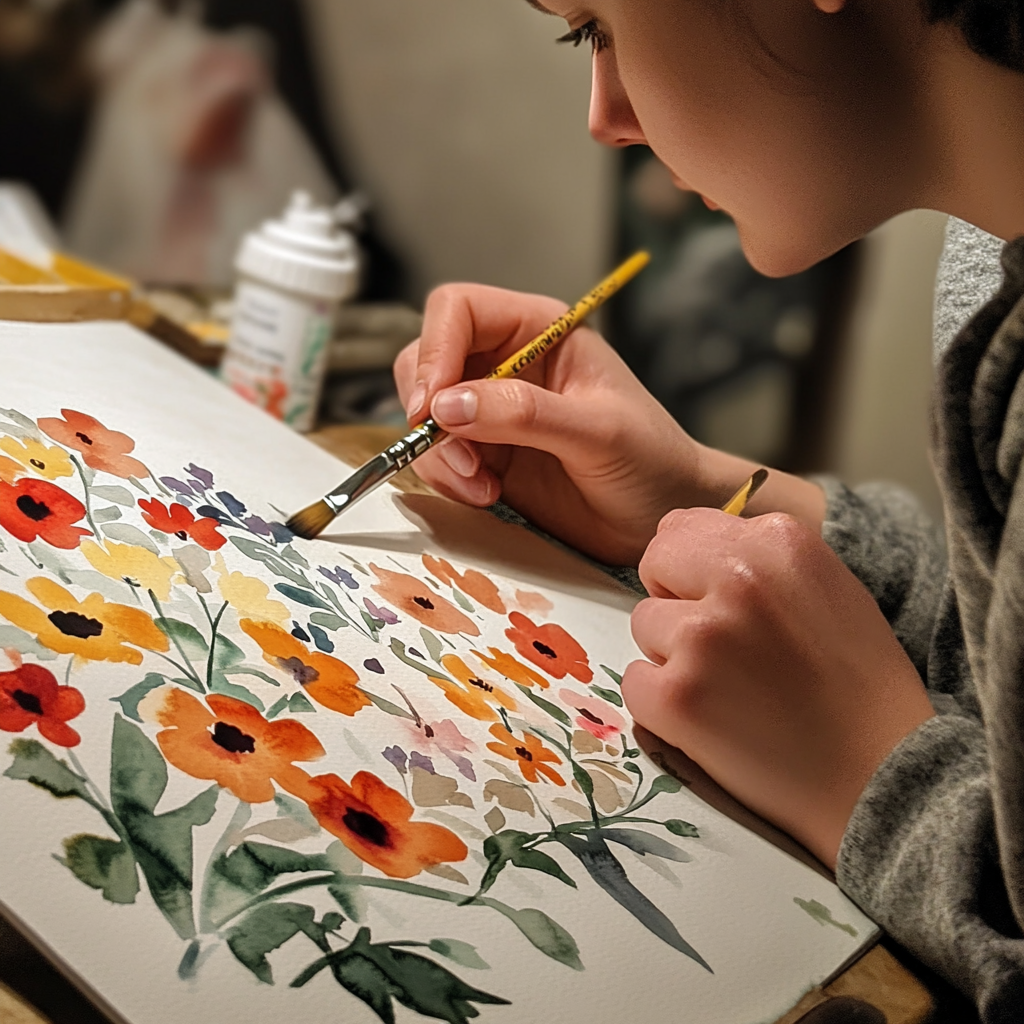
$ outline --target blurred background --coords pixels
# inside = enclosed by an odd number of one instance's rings
[[[883,477],[905,483],[936,513],[939,507],[926,456],[932,292],[945,221],[932,213],[906,214],[805,275],[772,282],[746,264],[730,221],[674,189],[663,167],[645,150],[605,151],[588,137],[589,52],[553,45],[560,25],[517,0],[204,0],[0,0],[0,180],[30,185],[68,251],[144,283],[164,309],[183,320],[217,316],[217,301],[231,296],[233,256],[243,233],[281,211],[293,189],[302,188],[324,203],[351,195],[364,259],[362,292],[338,322],[321,422],[400,422],[387,366],[400,346],[416,335],[423,298],[438,282],[470,280],[576,299],[625,253],[644,245],[656,256],[653,266],[603,314],[605,333],[660,400],[698,439],[786,469],[836,472],[851,483]]]

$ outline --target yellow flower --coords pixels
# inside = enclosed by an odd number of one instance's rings
[[[58,446],[47,446],[39,440],[28,438],[23,443],[10,436],[4,436],[0,441],[0,449],[24,467],[51,481],[61,477],[69,477],[74,475],[74,470],[67,452]]]
[[[0,456],[0,481],[9,484],[13,484],[24,472],[24,468],[19,464],[3,456]]]
[[[218,554],[212,566],[219,576],[218,587],[222,596],[238,613],[240,618],[283,625],[291,619],[289,608],[281,602],[268,599],[271,590],[264,582],[237,572],[229,572],[222,555]]]
[[[137,665],[143,661],[142,653],[126,644],[161,652],[169,650],[168,639],[143,610],[105,601],[101,595],[94,593],[80,602],[61,586],[44,577],[36,577],[26,582],[27,589],[50,613],[15,594],[0,592],[0,615],[21,628],[35,635],[41,644],[58,654],[73,654],[85,661],[126,662]]]
[[[82,543],[81,550],[94,569],[109,578],[123,581],[146,590],[152,590],[159,600],[169,599],[172,579],[179,571],[179,566],[173,558],[159,556],[143,547],[106,541],[104,547],[90,540]]]

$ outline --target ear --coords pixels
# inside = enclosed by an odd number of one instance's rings
[[[830,14],[834,14],[839,12],[847,6],[847,0],[813,0],[815,7],[823,13]]]

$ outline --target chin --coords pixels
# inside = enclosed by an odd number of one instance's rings
[[[793,230],[774,232],[755,230],[737,220],[736,224],[744,254],[755,270],[768,277],[779,278],[793,275],[806,270],[837,252],[856,239],[833,236],[828,238],[805,235]]]

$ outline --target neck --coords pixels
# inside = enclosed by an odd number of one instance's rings
[[[941,210],[973,224],[1006,241],[1024,234],[1024,76],[980,57],[968,48],[957,30],[945,25],[934,30],[929,79],[931,103],[931,136],[935,149],[935,166],[942,168],[924,190],[922,205]]]

